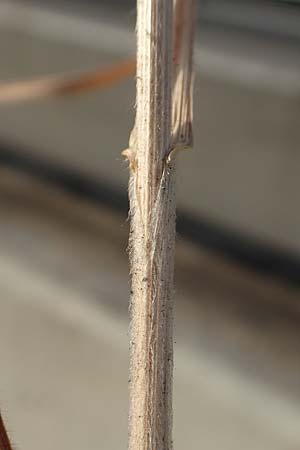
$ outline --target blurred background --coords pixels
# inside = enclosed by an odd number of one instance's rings
[[[176,263],[176,289],[174,419],[174,448],[217,450],[298,450],[300,445],[300,215],[299,205],[300,171],[300,1],[199,0],[195,57],[195,143],[193,151],[179,155],[177,184],[178,194],[178,237]],[[68,96],[0,106],[0,251],[0,404],[13,441],[21,450],[54,449],[119,449],[127,446],[128,315],[127,204],[127,167],[121,156],[133,124],[135,95],[133,78],[106,89]],[[121,0],[44,0],[28,1],[0,0],[0,82],[4,82],[60,73],[75,73],[100,67],[135,54],[135,1]]]

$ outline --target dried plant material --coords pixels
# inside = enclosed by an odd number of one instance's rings
[[[173,362],[173,291],[176,207],[175,198],[175,162],[173,157],[178,149],[191,145],[192,104],[191,100],[192,78],[192,44],[194,29],[192,13],[184,10],[192,8],[192,2],[167,2],[163,0],[137,0],[137,103],[135,126],[130,137],[129,148],[123,152],[129,162],[130,173],[129,190],[131,226],[129,246],[131,266],[130,385],[129,450],[172,450],[172,384]],[[182,19],[176,16],[183,13]]]
[[[81,93],[96,89],[101,89],[106,88],[132,76],[135,74],[135,59],[129,58],[126,60],[104,67],[76,75],[69,75],[49,76],[38,79],[0,84],[0,103],[10,103],[42,98]]]
[[[174,38],[173,59],[174,63],[173,68],[172,118],[173,148],[179,149],[190,148],[193,144],[193,133],[192,129],[193,115],[193,80],[194,76],[193,69],[193,47],[195,31],[195,19],[196,13],[195,0],[174,0]]]
[[[137,29],[138,50],[137,59],[137,99],[136,126],[131,135],[130,144],[126,154],[129,158],[131,169],[129,189],[131,225],[130,252],[132,278],[130,344],[130,407],[129,430],[129,450],[171,449],[171,432],[172,410],[171,406],[172,350],[172,311],[171,296],[173,281],[173,241],[175,237],[175,202],[169,205],[173,215],[170,221],[170,227],[161,234],[158,241],[157,231],[158,205],[162,190],[160,189],[165,159],[170,148],[171,120],[172,24],[172,3],[161,0],[142,1],[138,0]],[[165,354],[170,354],[166,360]]]
[[[9,437],[8,436],[1,414],[0,415],[0,450],[12,450],[12,448]]]

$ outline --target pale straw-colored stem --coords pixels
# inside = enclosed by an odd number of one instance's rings
[[[131,135],[129,149],[123,152],[129,161],[130,171],[129,191],[131,224],[130,238],[131,286],[130,369],[129,450],[170,450],[172,446],[172,382],[173,360],[173,290],[176,206],[175,201],[175,164],[173,156],[178,146],[185,147],[191,144],[192,103],[190,98],[192,76],[187,76],[186,71],[192,72],[192,58],[184,58],[182,54],[192,45],[192,38],[187,45],[187,33],[193,35],[193,27],[188,21],[192,19],[191,14],[186,14],[182,4],[181,19],[176,16],[180,9],[170,1],[162,0],[137,0],[137,96],[135,127]],[[173,27],[179,41],[173,45]],[[189,11],[192,7],[192,1],[185,2]],[[175,23],[172,17],[175,10]]]

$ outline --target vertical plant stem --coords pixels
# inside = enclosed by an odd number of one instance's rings
[[[182,87],[191,82],[191,78],[181,77],[192,67],[183,68],[182,61],[187,62],[181,55],[187,49],[186,38],[187,23],[180,25],[180,19],[173,21],[173,11],[180,11],[176,2],[161,0],[137,0],[137,90],[135,127],[131,135],[130,146],[124,153],[129,160],[130,172],[129,190],[131,225],[130,237],[131,283],[130,374],[129,450],[172,450],[172,383],[173,361],[173,290],[176,204],[175,199],[175,164],[173,156],[178,146],[183,147],[190,145],[191,133],[191,102],[187,103],[190,93],[190,85],[187,93]],[[173,27],[177,35],[176,54],[173,59]],[[186,0],[189,9],[192,0]],[[178,97],[186,95],[185,100]],[[176,102],[174,96],[173,91],[176,92]]]
[[[169,183],[167,205],[162,200],[166,188],[164,179],[165,161],[170,148],[171,134],[172,45],[172,2],[163,0],[137,0],[137,104],[134,137],[131,148],[135,162],[132,166],[130,186],[131,236],[130,242],[132,286],[131,301],[130,360],[130,397],[129,450],[171,449],[172,395],[172,300],[175,229],[175,205],[172,170],[168,173]]]

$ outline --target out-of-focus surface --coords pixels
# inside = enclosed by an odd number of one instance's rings
[[[26,178],[2,171],[0,205],[3,217],[0,224],[1,246],[0,273],[0,371],[1,402],[13,440],[21,450],[44,448],[80,449],[85,446],[92,450],[98,448],[113,449],[126,447],[127,419],[127,377],[128,369],[127,332],[128,264],[124,250],[127,236],[125,219],[106,210],[96,209]],[[300,312],[296,300],[299,296],[299,290],[274,283],[227,265],[187,246],[181,241],[177,254],[175,398],[175,444],[177,448],[199,449],[200,444],[206,449],[295,450],[300,446],[299,363],[299,332]]]
[[[208,24],[199,27],[195,55],[197,73],[195,89],[195,148],[193,152],[180,157],[178,181],[178,205],[196,216],[203,216],[280,247],[299,252],[300,242],[299,234],[300,216],[297,204],[300,164],[299,141],[300,46],[298,38],[243,30],[242,26],[229,28]],[[120,152],[127,145],[129,132],[133,122],[134,100],[134,82],[128,81],[106,91],[76,97],[1,108],[0,115],[0,134],[3,139],[26,147],[32,155],[79,170],[89,177],[98,178],[121,189],[126,189],[127,172],[121,161]],[[12,2],[0,2],[0,53],[1,61],[0,78],[5,80],[94,67],[134,53],[134,22],[133,11],[125,8],[115,9],[93,2],[84,7],[79,1],[73,9],[66,1],[65,7],[52,10],[46,1],[46,9]],[[298,17],[291,12],[284,28],[289,29],[290,18]],[[236,7],[231,9],[237,13],[242,9]],[[219,10],[212,1],[212,10]]]

